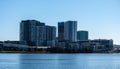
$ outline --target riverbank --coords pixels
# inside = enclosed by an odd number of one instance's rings
[[[58,52],[60,53],[56,52],[57,53],[53,52],[32,52],[20,51],[0,51],[0,53],[17,53],[30,54],[85,54],[89,53],[89,54],[91,53],[87,52],[75,52],[77,53],[73,52],[75,53],[71,52],[72,53],[68,52],[70,53],[64,52]],[[104,54],[102,53],[107,54],[119,54],[120,52],[92,52],[91,54],[95,54],[95,53],[100,54]]]

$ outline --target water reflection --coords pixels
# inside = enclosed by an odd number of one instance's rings
[[[0,54],[0,69],[19,69],[19,54]]]
[[[120,55],[118,54],[0,54],[0,69],[120,69]]]
[[[35,68],[42,69],[56,69],[56,68],[60,69],[64,68],[68,68],[69,65],[71,69],[71,66],[76,64],[76,62],[75,58],[76,60],[75,56],[73,56],[66,54],[67,55],[63,54],[64,55],[60,54],[24,54],[22,55],[21,56],[21,62],[20,63],[21,67],[20,65],[21,69],[35,69],[33,68],[37,69]]]

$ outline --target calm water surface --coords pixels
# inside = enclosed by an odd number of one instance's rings
[[[0,69],[120,69],[120,54],[0,54]]]

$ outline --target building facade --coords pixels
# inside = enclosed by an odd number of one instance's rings
[[[55,44],[56,43],[53,44],[54,41],[55,43],[56,33],[56,27],[52,26],[50,26],[44,25],[46,24],[35,20],[23,20],[25,21],[21,21],[20,26],[20,41],[26,41],[29,46],[45,46],[50,45],[50,46]]]
[[[92,40],[91,43],[93,44],[104,45],[104,50],[109,50],[113,49],[113,40],[111,38],[110,40],[104,39],[94,39],[96,40]]]
[[[37,26],[45,26],[45,23],[42,23],[38,21],[34,20],[23,20],[22,22],[21,20],[20,27],[20,41],[26,41],[28,45],[33,46],[37,44],[36,41],[37,43]]]
[[[46,26],[46,45],[49,46],[55,46],[56,34],[56,27],[54,26]]]
[[[45,46],[46,36],[46,26],[37,26],[37,43],[36,41],[37,44],[35,45],[40,46]]]
[[[69,21],[65,22],[64,26],[65,25],[64,29],[65,33],[64,34],[65,40],[72,41],[73,42],[77,41],[77,21]]]
[[[65,39],[64,34],[65,34],[64,27],[64,22],[58,22],[58,41],[64,41],[64,37]]]
[[[89,35],[88,37],[88,31],[77,31],[77,38],[78,42],[80,40],[88,40]]]
[[[77,21],[68,21],[64,22],[58,22],[58,40],[62,41],[65,40],[74,42],[77,41]]]
[[[93,40],[80,40],[78,41],[80,46],[82,50],[90,50],[92,52],[107,52],[113,49],[113,40],[109,39],[111,40],[105,39],[95,39]]]

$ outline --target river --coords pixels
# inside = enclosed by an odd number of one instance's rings
[[[10,53],[10,54],[1,53],[0,56],[0,69],[120,69],[120,54],[14,54]]]

